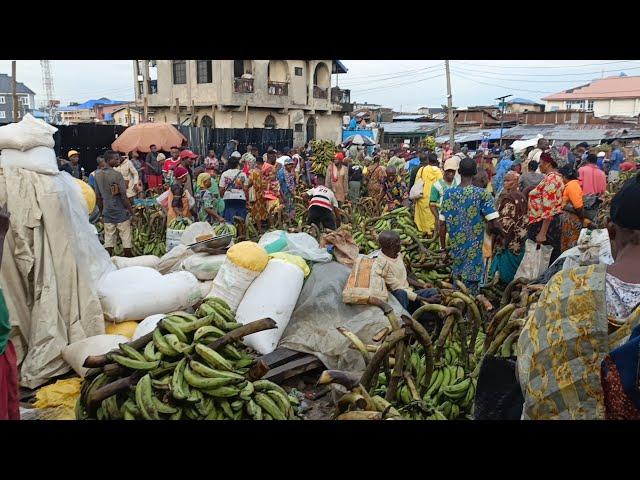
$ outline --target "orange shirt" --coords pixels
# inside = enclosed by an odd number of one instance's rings
[[[568,182],[565,186],[563,192],[563,197],[562,204],[563,208],[570,202],[574,209],[578,209],[583,207],[583,195],[582,188],[580,184],[580,181],[576,179]]]

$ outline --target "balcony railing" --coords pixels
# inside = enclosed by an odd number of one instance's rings
[[[331,97],[332,103],[339,104],[350,104],[350,90],[344,90],[337,87],[331,88]]]
[[[313,97],[319,99],[327,99],[328,97],[328,88],[325,88],[314,85],[313,90]]]
[[[282,82],[268,81],[268,93],[271,95],[288,96],[288,83]]]
[[[254,84],[253,79],[239,78],[234,78],[234,92],[239,93],[253,93],[254,89]]]

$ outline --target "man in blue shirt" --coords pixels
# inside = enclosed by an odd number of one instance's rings
[[[599,169],[604,171],[604,163],[606,155],[606,153],[604,152],[599,152],[597,155],[597,160],[596,164]]]
[[[413,151],[415,152],[412,152],[412,157],[406,165],[405,168],[407,172],[411,174],[414,168],[418,167],[420,164],[420,159],[417,152]]]
[[[620,145],[618,141],[614,141],[612,145],[613,150],[610,157],[610,169],[608,174],[608,178],[609,182],[613,182],[617,180],[619,176],[620,172],[620,166],[624,160],[624,156],[620,148]]]

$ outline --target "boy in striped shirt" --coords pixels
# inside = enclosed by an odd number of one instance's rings
[[[336,230],[336,215],[340,212],[338,203],[333,191],[324,185],[324,178],[318,174],[317,184],[318,185],[304,193],[310,198],[307,223],[312,224],[321,225],[326,229]]]

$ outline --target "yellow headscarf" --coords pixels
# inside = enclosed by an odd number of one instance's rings
[[[196,184],[199,188],[204,189],[204,182],[210,179],[211,175],[210,174],[205,172],[198,175]]]

